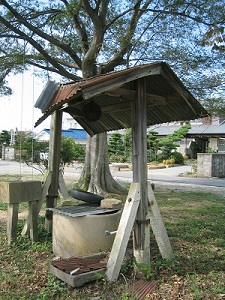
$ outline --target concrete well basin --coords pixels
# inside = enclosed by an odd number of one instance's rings
[[[105,231],[116,231],[119,223],[122,211],[117,209],[105,209],[95,208],[93,211],[86,207],[84,212],[74,212],[71,207],[63,207],[59,213],[57,209],[53,209],[53,251],[55,255],[64,258],[76,256],[85,256],[111,250],[115,235],[105,235]],[[65,214],[65,209],[67,210]]]

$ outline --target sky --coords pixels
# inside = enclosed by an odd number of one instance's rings
[[[35,122],[43,115],[40,109],[34,108],[34,105],[45,86],[46,82],[45,80],[36,77],[32,75],[32,72],[25,72],[24,74],[20,74],[13,76],[9,77],[8,81],[8,85],[12,88],[13,92],[11,96],[0,97],[0,131],[5,130],[10,131],[11,129],[20,131],[31,130],[37,133],[41,131],[45,128],[49,128],[50,122],[50,116],[41,124],[35,128],[34,127]]]

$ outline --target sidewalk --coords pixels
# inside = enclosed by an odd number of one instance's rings
[[[15,174],[19,174],[17,175],[24,174],[41,174],[39,171],[31,167],[26,165],[25,163],[21,163],[14,161],[4,161],[0,160],[0,175]],[[156,169],[152,169],[148,170],[148,174],[168,176],[178,176],[182,173],[187,172],[191,172],[191,166],[189,165],[178,165],[180,166],[176,166],[168,168]],[[74,173],[79,173],[81,169],[81,165],[79,163],[77,166],[71,167],[65,167],[65,174]],[[122,171],[115,171],[117,172],[112,171],[112,173],[117,174],[117,175],[125,173],[128,174],[133,172],[131,171],[126,171],[120,170]]]
[[[187,172],[191,172],[192,170],[192,169],[191,165],[179,165],[174,167],[159,169],[154,169],[148,170],[148,174],[151,175],[151,174],[155,175],[172,176],[178,176],[183,173]]]
[[[32,175],[33,174],[41,174],[39,171],[33,168],[28,166],[24,163],[19,164],[21,163],[14,161],[4,161],[0,160],[0,175],[13,175],[28,174]]]

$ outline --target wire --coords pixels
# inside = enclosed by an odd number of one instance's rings
[[[24,42],[23,58],[22,65],[22,75],[21,90],[21,104],[20,121],[20,154],[19,158],[20,166],[20,174],[19,172],[20,180],[22,177],[22,141],[23,123],[23,115],[24,97],[24,80],[25,62],[25,57],[26,43]]]
[[[20,121],[20,157],[19,155],[20,159],[19,158],[20,165],[20,171],[19,176],[20,174],[20,180],[22,177],[22,138],[23,122],[23,113],[24,91],[24,56],[23,59],[23,69],[22,76],[21,89],[22,87],[21,94],[21,104]]]
[[[33,165],[34,163],[34,133],[33,135],[34,129],[34,100],[35,96],[33,95],[35,95],[34,82],[34,66],[33,68],[33,72],[32,76],[33,74],[32,80],[33,78],[32,85],[32,100],[33,104],[32,111],[32,128],[31,126],[32,130],[32,155],[31,159],[32,173],[32,179],[33,181],[34,171]]]

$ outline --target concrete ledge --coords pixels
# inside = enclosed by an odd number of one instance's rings
[[[125,169],[132,170],[132,166],[131,168],[130,165],[126,163],[112,163],[111,165],[111,169],[115,171],[120,171],[121,169]]]

